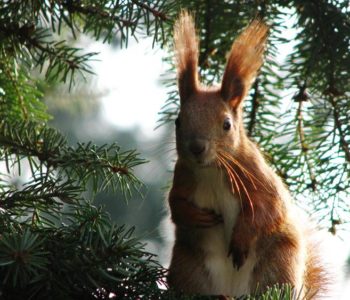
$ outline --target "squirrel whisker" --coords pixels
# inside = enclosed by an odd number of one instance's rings
[[[224,163],[227,168],[227,169],[231,170],[232,175],[234,173],[241,184],[244,191],[248,199],[249,203],[252,213],[252,218],[254,222],[254,206],[252,200],[246,187],[246,186],[243,181],[240,177],[236,170],[224,159],[226,158],[222,158],[223,163]],[[218,150],[218,155],[223,155],[223,153],[220,153]]]

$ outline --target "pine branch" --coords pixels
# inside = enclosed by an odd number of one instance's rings
[[[204,27],[204,43],[203,47],[203,51],[201,51],[199,58],[199,66],[203,69],[207,68],[208,66],[208,56],[209,56],[211,51],[212,51],[210,48],[211,28],[212,12],[211,5],[209,0],[205,0],[205,6]]]
[[[29,75],[24,69],[19,66],[5,54],[1,55],[0,52],[0,88],[1,86],[0,95],[0,119],[15,120],[29,120],[46,121],[50,118],[46,111],[46,106],[41,100],[42,96],[42,92],[39,91],[33,83]]]
[[[3,234],[0,243],[0,263],[1,269],[0,276],[2,280],[2,286],[16,286],[18,287],[23,286],[37,276],[39,272],[44,270],[48,260],[48,252],[41,249],[45,239],[39,237],[39,235],[32,233],[28,228],[19,234],[15,234],[15,232],[7,232]],[[4,288],[2,287],[2,292],[5,292]],[[11,275],[15,273],[15,277]]]
[[[70,87],[73,85],[75,72],[79,71],[83,76],[83,72],[93,74],[93,72],[87,63],[93,57],[98,54],[95,52],[79,55],[76,54],[82,49],[73,48],[64,44],[64,41],[56,42],[45,42],[44,40],[48,34],[48,30],[44,29],[37,29],[35,38],[30,38],[26,41],[29,46],[37,65],[42,71],[44,64],[48,62],[48,66],[46,70],[46,77],[51,81],[58,81],[67,82],[68,77]]]
[[[309,147],[307,144],[305,136],[303,120],[303,102],[307,100],[305,99],[296,99],[297,102],[298,100],[298,106],[296,114],[297,126],[297,133],[300,145],[301,150],[301,154],[304,158],[307,168],[308,171],[311,184],[310,184],[313,191],[317,190],[316,189],[316,178],[314,173],[312,164],[308,153],[309,149]],[[305,91],[305,87],[301,89]],[[300,93],[304,94],[304,91]]]
[[[59,4],[64,8],[70,13],[72,14],[77,13],[84,15],[88,17],[98,17],[98,18],[110,20],[114,23],[120,23],[121,28],[122,27],[131,27],[136,25],[137,23],[127,19],[122,18],[103,9],[102,9],[95,5],[81,5],[81,3],[73,1],[59,1]],[[117,11],[121,9],[121,5],[120,7],[115,6],[117,7],[114,7],[113,11]]]
[[[169,21],[169,19],[165,13],[156,9],[151,7],[143,2],[141,2],[137,0],[131,0],[131,2],[140,7],[150,12],[151,12],[154,17],[158,18],[163,21]]]
[[[331,104],[333,113],[333,118],[335,127],[338,132],[341,147],[345,155],[346,160],[350,165],[350,148],[349,144],[346,140],[346,135],[344,131],[343,130],[342,122],[341,122],[339,113],[339,109],[335,100],[333,96],[329,96],[328,99]]]
[[[98,53],[90,53],[78,55],[79,49],[67,46],[64,41],[56,42],[48,40],[51,35],[50,29],[40,28],[35,28],[33,24],[20,26],[16,23],[4,24],[0,23],[0,30],[6,39],[10,42],[6,47],[11,49],[6,49],[6,51],[15,51],[26,52],[31,55],[24,55],[24,63],[31,64],[32,58],[35,62],[35,64],[42,72],[44,65],[48,64],[45,71],[46,78],[52,81],[60,81],[64,82],[69,81],[70,87],[73,84],[75,72],[86,73],[92,73],[91,69],[86,62]],[[22,44],[25,48],[16,49],[18,44]]]
[[[259,79],[257,78],[254,83],[253,88],[253,93],[252,100],[251,109],[249,117],[249,121],[247,129],[247,133],[249,137],[253,136],[253,133],[256,122],[257,114],[258,109],[260,104],[259,99]]]
[[[15,56],[30,67],[33,59],[42,72],[45,66],[46,78],[55,81],[69,82],[71,88],[76,72],[80,73],[83,77],[85,73],[93,73],[87,62],[98,53],[79,54],[80,49],[67,46],[65,41],[55,42],[53,36],[53,31],[61,32],[62,24],[66,24],[76,39],[75,30],[92,33],[95,38],[111,42],[115,35],[115,29],[121,33],[121,42],[127,44],[129,30],[133,37],[137,38],[138,30],[145,26],[148,35],[154,34],[154,41],[160,40],[158,36],[160,31],[164,39],[163,28],[163,23],[169,20],[165,12],[158,10],[156,5],[152,6],[137,1],[109,3],[105,2],[93,4],[79,1],[51,1],[38,6],[35,2],[22,0],[15,3],[7,2],[1,4],[0,9],[5,17],[0,23],[0,38],[5,41],[1,46],[5,52]],[[45,27],[45,22],[53,24],[51,29]],[[172,5],[159,5],[165,10]],[[155,17],[154,21],[149,19],[149,14]],[[47,11],[51,12],[50,16]]]
[[[24,97],[22,93],[21,93],[19,89],[17,80],[14,77],[11,71],[8,66],[4,62],[1,67],[1,68],[4,72],[5,75],[11,84],[14,91],[15,91],[16,97],[18,99],[20,110],[21,108],[21,114],[24,120],[28,120],[28,112],[27,107],[24,102]]]
[[[65,11],[69,12],[70,18],[69,27],[73,28],[75,15],[78,15],[86,21],[82,32],[92,32],[94,36],[99,40],[102,35],[104,41],[112,41],[116,30],[121,36],[120,45],[128,43],[129,31],[133,37],[137,40],[137,31],[145,29],[147,35],[154,35],[154,41],[160,41],[164,40],[163,30],[164,28],[164,23],[169,21],[167,11],[172,7],[172,3],[166,4],[160,1],[155,4],[151,1],[152,6],[146,2],[142,2],[129,0],[124,2],[103,3],[93,4],[87,3],[83,4],[72,1],[59,1],[62,8],[61,14]],[[159,39],[159,32],[162,33]]]
[[[63,203],[72,203],[80,200],[80,194],[82,193],[82,189],[71,184],[73,182],[63,182],[62,179],[55,179],[55,180],[44,178],[37,178],[33,181],[25,185],[24,189],[20,190],[16,188],[10,187],[2,192],[0,192],[0,207],[6,210],[21,207],[25,210],[27,208],[38,208],[38,205],[47,205],[51,206],[54,204],[58,203],[60,208]],[[57,202],[58,199],[62,202]]]
[[[44,164],[47,175],[55,170],[69,179],[75,180],[84,186],[91,181],[95,191],[105,190],[109,188],[113,190],[120,188],[125,195],[130,195],[132,189],[138,190],[142,183],[136,178],[132,172],[133,168],[145,162],[143,159],[140,159],[135,151],[121,151],[120,147],[115,144],[108,146],[102,146],[98,147],[90,144],[78,144],[77,148],[73,148],[67,145],[66,140],[56,131],[50,128],[44,127],[34,123],[8,123],[4,121],[0,123],[0,145],[4,149],[0,153],[5,160],[9,170],[9,162],[13,159],[11,155],[15,155],[15,162],[20,169],[20,163],[23,158],[27,157],[31,166],[33,176],[35,176],[37,165],[39,163],[41,169]],[[38,158],[37,162],[32,158]]]
[[[23,299],[31,298],[40,299],[73,299],[78,297],[86,299],[104,299],[112,293],[120,299],[132,299],[141,295],[160,298],[162,291],[158,289],[157,284],[165,275],[165,270],[159,266],[152,254],[146,252],[143,245],[134,235],[134,230],[116,226],[112,224],[107,214],[89,205],[84,204],[76,206],[74,213],[70,213],[70,223],[57,229],[49,228],[43,230],[36,228],[24,226],[8,234],[3,234],[0,243],[0,277],[2,284],[1,291],[8,296],[14,295]],[[17,276],[13,277],[14,272]]]

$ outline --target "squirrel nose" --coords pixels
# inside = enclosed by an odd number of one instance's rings
[[[189,149],[193,155],[198,156],[205,152],[207,148],[207,144],[205,140],[201,139],[195,139],[191,141],[189,145]]]

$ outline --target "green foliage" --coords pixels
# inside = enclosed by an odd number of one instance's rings
[[[123,226],[113,225],[106,213],[86,202],[69,205],[61,216],[65,217],[65,223],[55,225],[52,221],[43,222],[38,214],[33,214],[30,223],[22,223],[7,233],[3,234],[0,242],[1,290],[6,299],[14,299],[12,295],[16,295],[16,299],[74,299],[81,297],[88,299],[105,299],[112,292],[120,299],[132,299],[141,294],[158,294],[157,282],[164,276],[164,271],[154,259],[153,255],[144,251],[144,245],[132,236],[133,229],[127,229]],[[7,230],[7,224],[3,224]]]
[[[5,54],[3,55],[0,54],[1,58],[0,65],[0,82],[1,86],[0,93],[0,119],[7,119],[16,120],[20,119],[29,120],[45,121],[50,118],[46,111],[45,104],[41,101],[42,93],[37,88],[36,83],[31,80],[28,72],[22,68],[18,67],[18,63],[10,57]]]
[[[137,153],[133,150],[125,151],[121,151],[120,147],[115,144],[96,147],[90,143],[86,144],[80,144],[75,148],[68,146],[64,137],[54,129],[31,122],[14,122],[8,123],[4,120],[0,125],[0,141],[4,147],[0,153],[5,157],[8,172],[10,172],[10,162],[12,167],[17,166],[20,174],[21,161],[24,157],[28,160],[32,174],[35,177],[38,170],[48,178],[51,171],[56,170],[55,176],[65,177],[69,180],[75,180],[79,186],[86,187],[87,183],[92,183],[93,190],[96,192],[110,188],[114,190],[119,187],[125,195],[133,189],[137,190],[141,183],[133,174],[131,171],[134,167],[145,162],[144,160],[139,158]]]
[[[349,53],[350,39],[350,13],[348,1],[338,1],[334,3],[328,1],[310,2],[295,1],[295,13],[297,17],[297,26],[299,30],[296,37],[297,43],[292,53],[288,56],[285,67],[290,75],[285,81],[285,88],[295,90],[292,107],[283,117],[287,120],[282,124],[283,136],[287,139],[292,139],[284,151],[282,157],[288,183],[296,193],[307,195],[316,209],[320,211],[320,217],[330,220],[330,230],[334,233],[336,225],[347,220],[349,211],[347,200],[350,194],[350,130],[349,71],[350,57]]]
[[[45,1],[41,2],[26,0],[21,1],[3,1],[0,5],[0,78],[1,87],[0,94],[0,117],[30,120],[46,120],[48,116],[40,99],[41,95],[31,77],[30,71],[35,67],[44,74],[46,79],[50,82],[68,82],[71,87],[78,74],[84,77],[86,73],[93,73],[87,62],[97,55],[97,53],[86,53],[81,49],[71,46],[72,43],[59,38],[63,30],[73,41],[81,33],[90,34],[93,38],[102,40],[106,42],[112,42],[114,38],[118,37],[121,44],[127,46],[129,36],[135,38],[143,32],[154,37],[154,42],[164,43],[163,27],[168,18],[163,12],[175,6],[161,1],[155,4],[151,1],[139,1],[135,0],[110,2],[106,0],[94,1]]]
[[[135,150],[123,150],[116,144],[97,146],[90,142],[72,147],[61,134],[46,123],[50,118],[46,110],[37,73],[43,74],[46,82],[68,82],[70,87],[79,74],[93,73],[88,64],[96,53],[87,53],[62,39],[62,34],[71,39],[77,39],[79,34],[86,33],[97,39],[109,42],[117,35],[122,45],[127,45],[129,36],[135,37],[142,28],[158,42],[162,41],[161,31],[167,18],[162,10],[166,6],[163,2],[156,5],[150,1],[134,1],[127,1],[25,1],[5,1],[0,4],[0,158],[3,172],[0,176],[0,285],[1,299],[105,299],[111,296],[120,299],[133,299],[143,295],[156,298],[162,293],[157,284],[163,281],[165,271],[156,261],[154,255],[146,252],[144,246],[133,234],[134,228],[114,224],[107,213],[100,207],[95,207],[92,201],[84,197],[85,191],[90,190],[95,194],[103,190],[121,191],[126,200],[133,192],[138,192],[142,184],[134,174],[134,168],[145,162]],[[16,180],[13,174],[21,175]]]
[[[300,293],[297,293],[290,285],[286,284],[278,285],[279,284],[267,288],[265,292],[259,293],[257,292],[252,295],[243,296],[236,298],[227,298],[231,300],[237,299],[235,300],[302,300],[306,298]],[[171,291],[164,294],[165,299],[170,299],[193,300],[218,300],[224,298],[221,296],[205,296],[191,295],[193,296],[177,294]],[[308,296],[310,295],[305,295]]]
[[[290,285],[286,284],[281,284],[283,285],[276,285],[268,288],[263,294],[259,294],[251,296],[243,297],[243,299],[250,300],[301,300],[306,298],[301,295],[301,293],[297,293]]]

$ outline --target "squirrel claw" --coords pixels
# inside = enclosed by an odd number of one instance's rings
[[[190,202],[182,198],[170,197],[170,203],[172,214],[172,219],[174,223],[180,226],[189,227],[202,228],[206,228],[214,226],[219,224],[223,222],[222,216],[216,213],[212,210],[204,208],[201,208]]]

